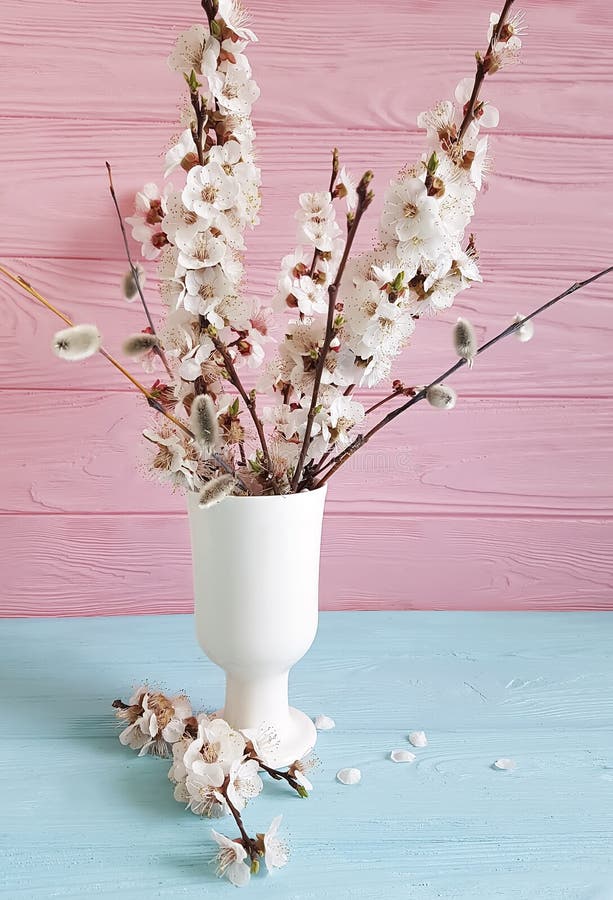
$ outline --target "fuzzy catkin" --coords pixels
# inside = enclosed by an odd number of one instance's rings
[[[138,357],[160,346],[159,338],[156,335],[145,332],[141,332],[129,336],[124,342],[122,346],[124,354],[130,357]]]
[[[72,361],[77,361],[85,359],[93,355],[101,348],[101,337],[96,325],[81,324],[58,331],[54,336],[53,345],[54,353],[60,358]]]
[[[141,265],[137,263],[134,268],[127,271],[123,277],[122,282],[122,293],[124,297],[128,302],[132,302],[139,294],[139,286],[141,290],[144,288],[146,278],[144,269]]]
[[[457,398],[456,392],[452,388],[442,384],[436,384],[428,388],[426,394],[426,399],[432,407],[439,409],[451,409],[455,406]]]
[[[195,397],[192,404],[190,416],[190,422],[195,438],[201,446],[204,452],[210,455],[215,451],[219,444],[219,428],[216,409],[212,398],[207,394],[200,394]]]
[[[205,509],[210,507],[220,502],[232,493],[236,484],[235,476],[228,474],[223,474],[207,482],[200,494],[198,504],[200,508]]]
[[[467,320],[460,317],[454,327],[453,335],[454,347],[458,356],[466,360],[469,367],[472,367],[474,358],[476,357],[478,347],[476,335],[472,324]]]
[[[532,339],[534,335],[534,325],[532,320],[524,321],[524,317],[518,313],[514,319],[514,323],[523,323],[514,333],[515,337],[521,342],[526,342]]]

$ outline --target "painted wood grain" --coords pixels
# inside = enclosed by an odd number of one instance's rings
[[[134,153],[134,124],[126,123],[6,119],[2,121],[4,139],[0,152],[3,175],[2,205],[11,224],[0,233],[0,256],[69,257],[98,259],[123,258],[122,244],[108,193],[105,159],[111,159],[121,200],[128,212],[135,192],[147,181],[159,179],[163,163],[161,150],[167,145],[174,129],[150,123],[138,127],[138,153]],[[542,265],[548,255],[575,260],[577,269],[605,266],[611,251],[606,235],[613,224],[613,209],[604,199],[611,196],[609,141],[595,138],[588,145],[576,138],[502,136],[494,137],[495,169],[489,180],[490,190],[479,196],[473,227],[485,259],[494,248],[511,255],[513,271],[520,269],[527,255],[536,255]],[[283,256],[295,246],[297,196],[301,191],[317,189],[329,182],[330,149],[337,145],[350,169],[359,173],[370,167],[375,171],[375,201],[359,234],[356,247],[370,247],[387,182],[407,160],[413,163],[423,150],[422,135],[397,133],[383,137],[377,132],[342,130],[338,127],[322,129],[294,128],[280,140],[277,128],[259,128],[258,147],[263,179],[263,208],[260,227],[247,236],[248,263],[268,270],[272,281]],[[38,139],[42,128],[45,135],[44,165],[39,165]]]
[[[348,467],[331,492],[329,534],[322,582],[325,605],[397,606],[613,607],[610,543],[611,473],[607,460],[612,383],[611,284],[602,282],[553,309],[538,325],[537,339],[525,347],[507,341],[456,380],[462,403],[449,417],[422,410]],[[126,265],[107,190],[104,160],[110,158],[125,211],[137,187],[160,174],[163,152],[176,128],[180,87],[163,62],[174,35],[197,15],[195,0],[149,4],[5,0],[0,41],[0,258],[7,259],[80,321],[97,321],[112,349],[141,322],[136,309],[121,302],[116,285]],[[144,412],[100,359],[91,359],[77,370],[52,358],[47,347],[56,324],[0,282],[0,404],[5,432],[0,497],[8,549],[5,608],[12,614],[187,609],[190,602],[188,550],[180,502],[134,473],[135,434]],[[600,0],[548,2],[529,5],[524,65],[492,78],[490,98],[501,110],[502,127],[493,137],[494,170],[474,221],[486,284],[463,294],[456,309],[438,321],[421,322],[414,343],[394,373],[408,384],[426,382],[449,364],[449,327],[460,309],[474,321],[483,340],[500,330],[517,311],[525,311],[610,262],[613,221],[610,104],[613,11]],[[247,288],[263,297],[271,296],[280,259],[294,244],[296,195],[327,182],[330,147],[337,145],[351,171],[374,168],[377,200],[369,218],[374,224],[385,185],[401,163],[422,149],[414,117],[434,100],[450,95],[459,78],[470,73],[490,7],[460,7],[448,0],[310,3],[251,0],[254,24],[262,39],[251,54],[262,96],[255,109],[264,186],[262,225],[249,239]],[[156,590],[139,605],[142,578]],[[369,246],[371,229],[364,228],[360,246]],[[440,572],[442,558],[458,568]]]
[[[300,802],[272,783],[244,813],[249,829],[259,830],[281,811],[292,854],[290,865],[273,878],[253,879],[249,889],[254,897],[300,900],[386,900],[391,897],[431,900],[605,900],[613,883],[612,828],[613,728],[608,614],[434,613],[324,613],[314,647],[292,673],[292,701],[311,715],[324,711],[336,719],[336,730],[318,735],[315,788],[308,800]],[[0,862],[0,886],[7,897],[163,897],[215,897],[231,889],[217,882],[209,862],[209,828],[174,801],[166,777],[167,761],[137,758],[119,744],[108,704],[148,677],[169,691],[186,690],[199,708],[217,708],[222,698],[222,675],[197,648],[190,617],[142,617],[3,622],[0,627],[4,648],[0,668],[10,696],[2,738],[3,853]],[[396,766],[387,758],[413,728],[425,728],[430,742],[411,766]],[[362,783],[351,790],[335,782],[335,771],[349,763],[361,767]],[[501,755],[514,757],[518,768],[512,773],[495,772],[490,764]],[[28,779],[14,777],[23,767],[23,747],[35,743],[38,749],[28,761]]]
[[[333,483],[327,509],[332,512],[392,514],[498,514],[556,516],[592,515],[613,517],[613,473],[609,453],[613,440],[613,402],[587,400],[575,406],[562,399],[551,400],[545,407],[539,400],[462,400],[452,412],[435,411],[425,403],[396,420],[380,440],[375,439],[350,460]],[[139,428],[149,422],[148,409],[136,395],[113,394],[101,399],[91,392],[0,392],[0,407],[5,422],[12,423],[3,443],[3,464],[11,473],[0,499],[0,513],[156,513],[184,511],[184,498],[147,477],[148,444],[141,440]]]
[[[460,373],[455,383],[462,396],[587,397],[610,397],[613,389],[613,317],[612,282],[603,280],[572,296],[540,317],[534,342],[521,346],[513,339],[501,343],[469,373]],[[434,319],[422,319],[409,347],[398,360],[395,374],[408,384],[428,382],[447,367],[452,358],[449,332],[460,310],[474,322],[483,341],[503,329],[517,310],[525,312],[572,284],[578,273],[592,271],[607,257],[578,262],[574,256],[561,259],[548,253],[535,259],[523,256],[516,266],[510,256],[491,253],[481,260],[485,283],[461,294],[452,310]],[[0,388],[48,390],[129,390],[127,383],[100,358],[91,358],[77,368],[54,358],[49,349],[57,320],[13,286],[0,280]],[[127,304],[119,295],[118,281],[124,270],[124,262],[44,259],[10,259],[7,264],[33,282],[47,296],[62,306],[76,321],[97,322],[109,348],[119,353],[123,337],[145,325],[139,304]],[[252,292],[261,298],[272,298],[275,263],[271,258],[270,266],[251,267],[248,278]],[[152,277],[147,295],[155,314],[162,312]]]
[[[324,527],[320,598],[323,609],[610,609],[613,590],[610,562],[612,522],[595,518],[550,519],[522,517],[464,516],[460,517],[376,515],[329,515]],[[82,615],[184,612],[192,610],[191,567],[186,517],[178,515],[20,515],[0,516],[0,540],[4,550],[2,596],[2,613],[7,616],[48,615]]]
[[[472,73],[475,49],[483,49],[491,5],[476,3],[460,7],[451,0],[430,0],[408,3],[386,0],[372,5],[339,0],[331,7],[327,0],[305,4],[292,0],[280,6],[273,0],[251,0],[249,6],[261,42],[249,51],[262,94],[255,111],[258,122],[285,129],[299,123],[369,128],[377,132],[413,128],[417,114],[434,100],[450,96],[460,78]],[[164,62],[176,33],[197,19],[199,6],[194,0],[171,3],[153,0],[144,7],[115,0],[103,4],[60,0],[52,5],[40,0],[23,5],[19,0],[6,0],[2,41],[2,90],[0,104],[3,114],[38,118],[50,115],[83,119],[174,121],[177,111],[178,77],[166,69]],[[611,135],[605,89],[610,89],[613,13],[603,0],[569,0],[561,5],[544,2],[527,4],[529,29],[524,40],[524,64],[515,71],[500,73],[492,83],[490,97],[504,108],[504,128],[516,132]],[[27,90],[21,73],[28,72]]]

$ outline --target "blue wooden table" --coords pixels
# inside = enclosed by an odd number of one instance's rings
[[[613,895],[613,615],[605,613],[340,613],[324,613],[315,647],[293,673],[292,702],[312,714],[325,713],[336,719],[337,729],[320,735],[314,794],[303,801],[274,782],[245,812],[249,831],[263,830],[280,811],[293,855],[288,866],[273,877],[253,878],[244,896],[306,900],[321,898],[484,900],[605,900]],[[171,691],[184,689],[201,708],[215,708],[222,700],[222,678],[196,646],[190,616],[0,621],[2,686],[0,890],[7,898],[192,898],[233,896],[236,889],[216,878],[209,862],[212,850],[208,823],[185,811],[173,798],[165,761],[138,757],[119,745],[109,703],[147,677]],[[409,748],[407,733],[424,728],[430,742],[413,765],[394,764],[388,757],[393,748]],[[347,765],[361,768],[362,784],[349,787],[335,782],[336,770]],[[516,760],[516,771],[496,771],[491,764],[502,756]]]

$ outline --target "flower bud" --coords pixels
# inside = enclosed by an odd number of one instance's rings
[[[428,388],[426,394],[426,398],[432,407],[439,409],[452,409],[456,405],[457,395],[453,389],[443,384],[436,384]]]
[[[224,474],[212,479],[205,485],[200,494],[199,501],[199,506],[202,510],[208,508],[220,502],[233,492],[236,482],[234,476],[228,474]]]
[[[517,339],[521,342],[527,342],[534,336],[534,325],[532,320],[524,321],[522,314],[517,314],[514,320],[514,323],[518,323],[523,322],[523,323],[514,333]]]
[[[101,337],[97,327],[93,325],[81,324],[57,332],[54,337],[53,350],[58,357],[72,361],[78,361],[93,356],[101,347]]]
[[[471,323],[467,320],[460,317],[454,327],[453,336],[454,347],[458,356],[467,361],[468,366],[472,368],[474,358],[476,357],[478,346],[475,332]]]

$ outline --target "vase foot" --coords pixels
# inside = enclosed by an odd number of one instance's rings
[[[317,738],[317,731],[311,718],[301,711],[289,706],[287,721],[282,729],[277,729],[279,741],[279,746],[275,753],[266,757],[277,768],[291,765],[295,761],[303,757],[314,748]],[[212,714],[216,717],[225,717],[224,708]],[[229,723],[234,727],[240,730],[240,726],[233,723]]]

